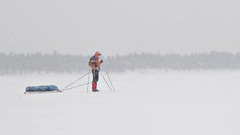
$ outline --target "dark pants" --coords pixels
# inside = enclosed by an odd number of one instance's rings
[[[92,88],[93,91],[97,90],[97,83],[99,79],[99,70],[92,70],[93,75]]]
[[[92,70],[93,76],[93,82],[98,82],[99,78],[99,70]]]

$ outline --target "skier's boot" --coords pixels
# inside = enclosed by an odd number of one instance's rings
[[[99,90],[97,89],[93,90],[91,91],[93,92],[99,92]]]

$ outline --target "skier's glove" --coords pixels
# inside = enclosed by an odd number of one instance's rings
[[[93,70],[98,70],[98,72],[100,68],[98,67],[94,67]]]

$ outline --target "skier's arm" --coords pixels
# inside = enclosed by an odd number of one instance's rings
[[[90,60],[90,63],[89,64],[92,69],[94,69],[95,68],[94,64],[94,60]]]

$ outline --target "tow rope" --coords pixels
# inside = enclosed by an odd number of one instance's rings
[[[83,84],[72,87],[69,86],[71,86],[86,76],[90,74],[90,72],[88,72],[88,73],[82,76],[73,82],[68,85],[62,89],[59,90],[63,92],[64,91],[65,91],[69,90],[80,87],[86,85],[90,84],[90,82]],[[69,89],[69,87],[70,87],[70,88]]]

